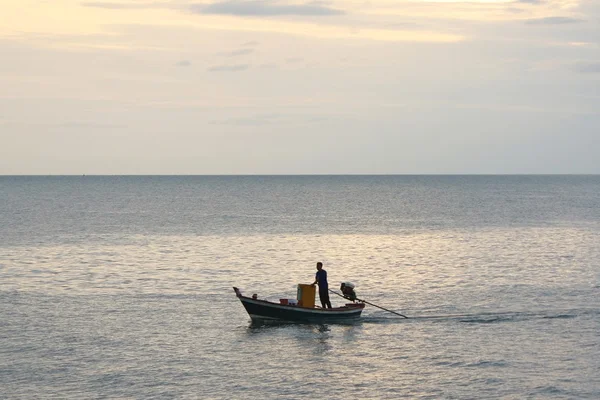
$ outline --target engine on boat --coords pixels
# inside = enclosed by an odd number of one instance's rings
[[[341,285],[340,289],[344,297],[354,302],[355,301],[357,297],[354,289],[355,285],[349,282],[342,282]]]

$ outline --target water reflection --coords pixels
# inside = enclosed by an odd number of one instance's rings
[[[357,334],[362,333],[363,331],[363,325],[361,324],[354,324],[354,325],[342,327],[342,335],[344,342],[349,343],[355,342],[357,339]]]
[[[339,326],[350,327],[354,326],[361,325],[361,321],[359,320],[337,321],[334,325],[326,324],[322,324],[301,322],[279,321],[272,320],[254,321],[255,320],[249,322],[248,329],[249,331],[258,329],[267,328],[288,327],[292,326],[301,327],[310,327],[320,332],[330,331],[330,326]]]
[[[321,356],[336,350],[336,343],[352,344],[359,341],[362,333],[364,331],[362,323],[355,321],[351,323],[339,324],[315,324],[280,322],[269,321],[267,322],[253,321],[245,329],[244,336],[256,345],[264,345],[262,344],[281,346],[296,348],[298,352],[315,356]]]
[[[313,338],[311,346],[315,355],[323,354],[333,350],[333,346],[330,339],[332,338],[331,331],[328,326],[324,325],[316,326],[313,332],[317,334]],[[311,340],[307,343],[311,344]]]

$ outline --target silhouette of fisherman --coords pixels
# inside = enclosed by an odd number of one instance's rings
[[[315,281],[312,285],[318,284],[319,288],[319,297],[323,308],[332,308],[329,298],[328,287],[327,274],[326,270],[322,269],[323,265],[321,261],[316,263],[317,272],[315,277]]]

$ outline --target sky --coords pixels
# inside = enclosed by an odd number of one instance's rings
[[[321,1],[273,0],[2,0],[0,7],[0,175],[110,174],[600,174],[600,0],[437,0],[343,0]]]

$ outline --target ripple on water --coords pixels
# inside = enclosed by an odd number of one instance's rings
[[[525,243],[514,243],[514,233],[527,237],[531,229],[456,231],[405,235],[278,235],[233,237],[181,235],[173,236],[136,236],[83,243],[51,243],[31,249],[24,246],[5,247],[0,295],[0,352],[0,383],[9,397],[122,398],[166,397],[247,398],[249,393],[261,398],[334,397],[349,390],[355,398],[479,398],[559,397],[599,398],[600,384],[590,377],[597,376],[597,327],[600,316],[597,290],[589,284],[593,269],[564,257],[544,257],[544,247],[561,247],[561,251],[590,255],[598,243],[590,233],[549,228],[544,234],[530,235]],[[323,260],[334,288],[344,279],[357,283],[359,297],[413,318],[405,319],[367,305],[362,321],[346,325],[296,325],[264,326],[252,324],[230,287],[236,286],[267,299],[295,295],[296,284],[313,280],[315,261]],[[154,251],[171,245],[172,252]]]

